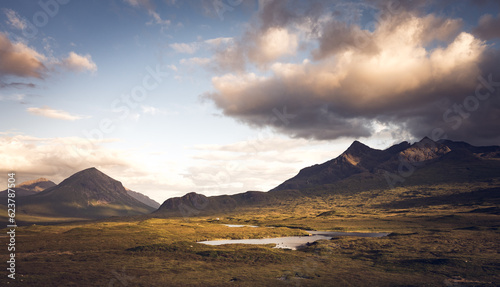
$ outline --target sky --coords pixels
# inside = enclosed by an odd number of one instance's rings
[[[270,190],[305,167],[332,159],[344,151],[356,139],[374,148],[383,149],[405,140],[413,142],[425,137],[465,141],[477,145],[500,145],[500,2],[483,0],[469,1],[385,1],[371,0],[359,1],[185,0],[43,0],[39,1],[11,0],[0,3],[0,184],[6,185],[7,173],[16,172],[18,182],[44,177],[58,183],[75,172],[94,166],[129,188],[143,193],[159,202],[191,192],[213,195],[238,193],[250,190]]]

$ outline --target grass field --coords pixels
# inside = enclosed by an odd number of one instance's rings
[[[477,184],[418,186],[367,192],[351,195],[347,194],[284,200],[279,206],[249,207],[213,217],[169,218],[115,218],[107,220],[45,225],[31,225],[18,228],[16,240],[16,280],[9,280],[5,270],[2,286],[496,286],[500,285],[500,203],[497,196],[499,183],[492,181]],[[256,238],[303,235],[305,229],[324,230],[392,232],[389,236],[381,238],[342,237],[316,242],[297,251],[276,249],[269,245],[235,245],[211,246],[195,243],[202,240]],[[242,227],[233,229],[220,223],[257,225],[261,228]],[[8,259],[6,251],[1,253],[4,262]],[[263,226],[279,226],[267,229]],[[5,243],[8,237],[1,235]]]

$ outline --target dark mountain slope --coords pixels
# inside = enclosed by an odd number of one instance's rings
[[[388,160],[392,155],[390,152],[373,149],[355,140],[346,151],[336,158],[322,164],[316,165],[302,169],[296,176],[284,182],[273,190],[296,189],[301,189],[326,184],[330,184],[349,177],[353,175],[368,172],[372,172],[375,167],[381,162]]]
[[[58,185],[47,189],[37,194],[25,197],[19,202],[18,209],[18,213],[36,216],[68,217],[75,218],[85,218],[87,219],[113,216],[136,215],[149,213],[155,209],[131,197],[121,183],[115,180],[94,168],[89,168],[73,175],[66,179]]]
[[[39,179],[23,182],[17,185],[14,189],[17,197],[32,195],[42,191],[48,188],[52,187],[56,185],[55,183],[45,178],[39,178]],[[5,190],[0,192],[0,197],[6,197],[7,195],[7,190]]]
[[[483,158],[500,158],[500,146],[481,146],[479,147],[473,146],[465,142],[456,142],[449,140],[441,140],[438,142],[447,146],[452,150],[466,150],[479,156]]]
[[[304,196],[318,196],[334,194],[354,194],[360,192],[373,190],[378,192],[398,186],[406,186],[429,185],[443,183],[460,184],[465,183],[488,182],[494,179],[500,179],[500,160],[494,156],[500,147],[476,147],[463,143],[448,141],[435,142],[428,138],[412,144],[405,142],[392,146],[385,150],[376,150],[356,141],[343,153],[336,158],[323,163],[302,169],[297,175],[268,192],[257,192],[253,191],[239,194],[208,197],[194,193],[190,193],[182,197],[172,198],[165,201],[153,216],[190,216],[219,214],[248,206],[266,206],[278,205],[285,200],[296,200]]]
[[[154,200],[143,194],[126,188],[127,192],[127,194],[134,198],[135,199],[151,207],[156,209],[160,207],[160,203],[159,203]]]
[[[190,217],[200,215],[218,214],[226,212],[230,212],[238,208],[259,205],[270,205],[277,202],[275,196],[267,192],[251,191],[246,191],[248,192],[231,195],[224,195],[208,197],[204,195],[192,192],[180,197],[170,198],[163,203],[158,210],[153,213],[156,216]]]

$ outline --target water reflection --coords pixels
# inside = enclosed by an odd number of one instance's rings
[[[236,239],[224,240],[202,241],[197,243],[200,243],[210,245],[237,244],[276,244],[275,248],[280,248],[296,250],[297,248],[306,244],[314,242],[318,240],[329,240],[334,237],[343,236],[370,237],[381,237],[386,236],[390,233],[372,233],[350,232],[341,232],[319,231],[307,231],[311,236],[298,236],[282,237],[274,238],[252,239]]]

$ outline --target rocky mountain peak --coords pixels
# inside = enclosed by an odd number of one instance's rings
[[[424,137],[423,139],[415,143],[408,148],[404,150],[399,153],[399,157],[409,162],[421,162],[438,158],[451,151],[449,147],[440,143],[434,141],[427,137]]]

